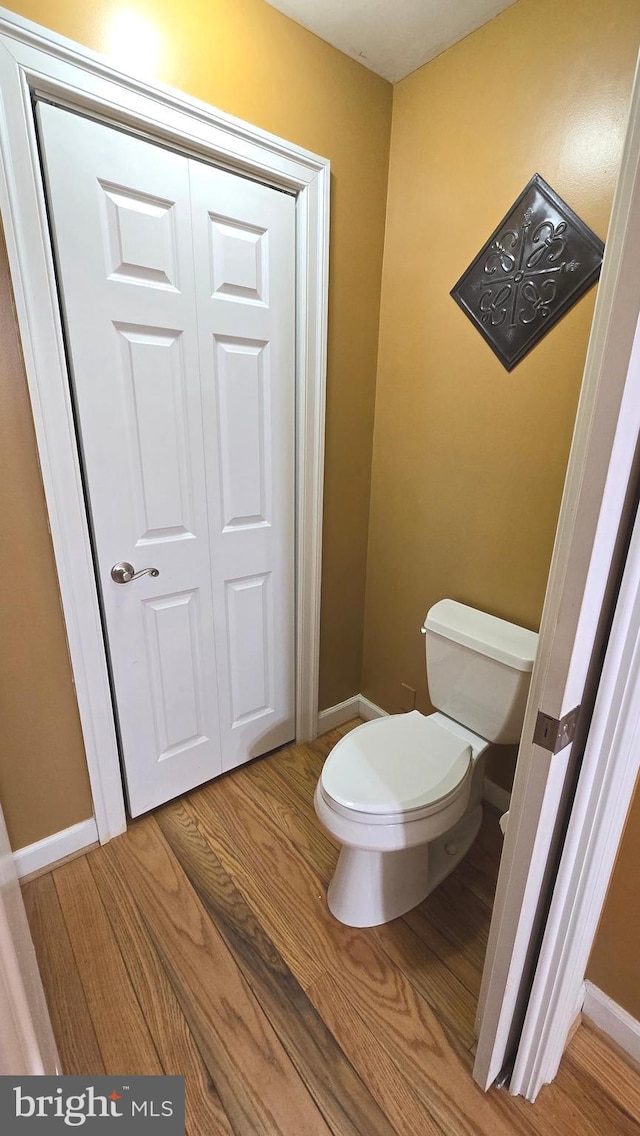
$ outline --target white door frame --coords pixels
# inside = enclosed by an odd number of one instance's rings
[[[82,484],[55,277],[31,101],[34,92],[66,107],[87,113],[296,195],[296,429],[297,433],[296,570],[296,737],[300,742],[317,736],[321,543],[326,365],[330,162],[159,83],[148,83],[120,72],[95,53],[6,10],[0,8],[0,211],[4,224],[50,526],[99,838],[104,843],[125,829],[126,817],[106,656]]]
[[[555,1077],[573,1024],[585,1001],[584,978],[640,766],[640,515],[636,517],[585,751],[524,1024],[509,1090],[534,1101],[541,1087]],[[640,333],[636,335],[634,368],[635,382],[640,385]]]
[[[638,542],[631,546],[603,673],[595,679],[599,686],[567,832],[560,834],[561,863],[557,879],[547,879],[554,852],[553,837],[570,779],[571,745],[552,756],[531,741],[538,708],[559,717],[582,699],[597,624],[616,602],[610,569],[621,569],[619,539],[629,525],[630,498],[636,491],[640,410],[640,365],[638,340],[640,255],[640,74],[637,70],[577,416],[540,634],[540,667],[534,667],[480,997],[481,1033],[473,1076],[486,1088],[509,1057],[517,1053],[509,1091],[534,1099],[540,1085],[554,1077],[573,1021],[582,1006],[584,970],[595,934],[638,769],[638,750],[629,750],[629,734],[640,712],[640,690],[633,650],[640,610],[640,597],[633,594]],[[550,644],[558,633],[574,645],[569,676],[552,674]],[[517,921],[506,903],[510,893],[523,898]],[[560,688],[567,705],[550,705],[556,687]],[[496,1040],[481,1053],[482,1028]],[[542,953],[535,959],[541,930],[545,929]],[[526,1019],[519,1040],[516,1032],[526,1010]],[[548,915],[543,903],[553,901]]]

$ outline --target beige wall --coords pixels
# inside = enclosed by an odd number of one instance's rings
[[[596,938],[587,970],[587,978],[640,1022],[640,972],[637,947],[640,943],[640,906],[637,899],[640,861],[640,781],[631,806]]]
[[[0,548],[0,619],[2,647],[0,653],[0,799],[14,849],[92,815],[92,806],[77,708],[71,679],[57,583],[42,488],[16,318],[12,303],[5,244],[0,232],[0,511],[3,533]]]
[[[423,639],[418,632],[426,609],[446,595],[534,629],[538,628],[596,290],[592,290],[509,375],[448,293],[533,173],[538,171],[603,239],[606,235],[640,34],[640,4],[627,0],[522,0],[484,27],[395,86],[380,330],[365,617],[363,693],[390,712],[399,709],[401,682],[418,690],[418,708],[427,709]],[[513,752],[502,756],[491,770],[495,779],[508,786],[513,772]]]
[[[159,58],[155,77],[331,159],[332,167],[331,277],[325,504],[324,584],[322,615],[321,706],[331,705],[355,693],[360,685],[364,586],[380,288],[392,94],[390,85],[258,0],[140,0],[82,3],[78,0],[14,0],[13,10],[97,50],[107,50],[112,19],[123,8],[146,17],[158,36]],[[74,700],[22,366],[7,301],[9,290],[6,275],[0,277],[1,312],[0,419],[0,507],[4,518],[0,607],[3,643],[0,653],[3,723],[0,735],[0,793],[13,846],[21,847],[91,815],[86,769]]]

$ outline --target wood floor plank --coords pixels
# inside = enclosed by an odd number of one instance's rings
[[[372,930],[372,935],[395,965],[409,980],[414,988],[427,1001],[443,1024],[458,1037],[461,1046],[469,1050],[476,1040],[474,1029],[477,999],[456,977],[445,964],[411,929],[401,918]]]
[[[284,837],[289,840],[316,869],[323,880],[328,883],[335,869],[338,853],[336,845],[330,841],[315,815],[311,804],[303,801],[286,780],[278,775],[277,760],[267,759],[263,762],[256,762],[248,768],[239,772],[235,779],[239,788],[268,813],[280,829]]]
[[[353,1004],[335,984],[331,975],[325,975],[310,987],[309,996],[343,1049],[350,1059],[382,1109],[392,1121],[398,1136],[443,1136],[443,1131],[375,1036],[354,1008]]]
[[[162,1067],[134,991],[85,856],[53,871],[53,876],[104,1065],[106,1073],[161,1074]]]
[[[509,1111],[516,1124],[522,1115],[530,1119],[540,1136],[564,1136],[568,1133],[578,1133],[583,1136],[638,1136],[638,1125],[608,1100],[591,1078],[586,1077],[574,1067],[570,1061],[563,1060],[556,1078],[553,1083],[543,1086],[533,1106],[522,1098],[509,1098],[513,1102]]]
[[[562,1094],[563,1098],[576,1104],[581,1116],[581,1130],[587,1132],[590,1125],[596,1133],[615,1132],[617,1136],[638,1136],[639,1128],[638,1121],[627,1114],[619,1100],[608,1099],[600,1090],[600,1086],[590,1077],[585,1078],[582,1072],[570,1058],[562,1062],[556,1080],[550,1088],[554,1090],[554,1095]]]
[[[305,989],[326,970],[326,964],[318,952],[313,925],[316,919],[324,919],[325,898],[323,883],[293,846],[285,843],[278,828],[263,810],[236,788],[230,777],[207,786],[185,799],[185,805],[232,880],[260,921],[294,975]],[[307,934],[301,926],[301,901],[315,912]],[[299,893],[302,888],[305,892],[304,901]]]
[[[477,866],[482,853],[476,858],[473,847],[453,872],[453,876],[484,905],[490,918],[492,912],[497,880],[497,877],[488,875]]]
[[[276,944],[300,981],[307,987],[313,979],[305,962],[311,956],[315,970],[330,970],[341,960],[342,967],[358,982],[362,977],[352,957],[351,946],[365,936],[376,970],[384,969],[384,960],[376,944],[376,932],[364,933],[339,924],[328,912],[323,883],[318,874],[293,848],[286,849],[272,820],[254,802],[243,798],[237,783],[229,779],[210,786],[189,798],[187,806],[209,842],[227,865],[230,873],[266,928],[270,929]],[[474,1037],[469,1033],[465,1042],[471,1046]],[[301,924],[300,916],[303,911],[307,917]]]
[[[286,846],[273,820],[251,800],[244,797],[234,780],[216,783],[189,797],[186,806],[191,812],[197,824],[304,989],[323,973],[339,965],[356,981],[367,981],[367,975],[361,975],[362,964],[352,948],[364,939],[368,942],[369,957],[366,964],[381,972],[387,964],[387,958],[367,933],[345,926],[334,919],[326,906],[326,889],[318,874],[293,846]]]
[[[289,970],[184,807],[179,803],[164,808],[156,817],[159,826],[213,922],[223,937],[246,981],[273,1026],[303,1081],[332,1130],[341,1136],[393,1136],[393,1129],[356,1073],[313,1005]]]
[[[485,905],[456,878],[455,873],[449,877],[423,902],[403,917],[412,929],[437,953],[436,940],[433,934],[434,930],[466,959],[471,970],[481,976],[485,958],[491,914]]]
[[[422,999],[409,993],[388,972],[385,976],[385,995],[374,1000],[361,986],[355,987],[334,973],[314,985],[310,990],[310,996],[316,1000],[319,991],[333,989],[332,1000],[335,1006],[341,998],[345,1004],[344,1014],[354,1023],[358,1017],[365,1023],[369,1034],[376,1039],[378,1062],[381,1049],[410,1087],[412,1099],[418,1100],[431,1119],[431,1124],[446,1136],[513,1136],[511,1120],[495,1107],[494,1102],[473,1083],[470,1076],[468,1054],[460,1054],[453,1049],[446,1034]],[[532,1130],[525,1126],[523,1130],[532,1136]],[[324,1000],[324,1012],[330,1012]]]
[[[625,1111],[640,1126],[640,1070],[637,1064],[612,1045],[603,1033],[588,1022],[584,1022],[576,1031],[567,1049],[566,1056],[574,1065],[599,1085],[609,1098]]]
[[[131,892],[128,875],[124,874],[113,844],[109,844],[88,855],[89,866],[101,896],[143,1014],[155,1045],[165,1073],[185,1075],[186,1081],[186,1128],[189,1136],[234,1136],[207,1068],[188,1027],[181,1008],[144,924]]]
[[[372,932],[349,928],[337,922],[328,912],[321,882],[294,848],[284,849],[271,819],[242,795],[230,777],[189,796],[187,805],[203,835],[217,847],[223,829],[226,843],[238,854],[231,871],[233,878],[294,974],[301,946],[329,974],[335,986],[346,995],[356,989],[359,1013],[420,1096],[447,1136],[476,1136],[479,1132],[497,1136],[499,1118],[485,1108],[483,1094],[470,1082],[464,1060],[454,1048],[431,1008],[378,945]],[[483,1124],[474,1128],[472,1117],[483,1116]],[[306,972],[296,977],[310,987]]]
[[[294,1131],[301,1136],[328,1136],[330,1131],[264,1013],[245,982],[228,949],[196,895],[153,817],[137,822],[114,843],[116,854],[136,896],[136,903],[172,985],[190,1029],[212,1075],[218,1093],[236,1136],[290,1136]]]
[[[47,873],[23,886],[22,892],[63,1072],[68,1075],[101,1075],[105,1070],[64,919],[52,875]]]
[[[277,767],[279,774],[287,780],[307,801],[312,802],[316,787],[326,756],[340,736],[335,730],[331,735],[327,735],[322,739],[317,739],[314,743],[297,745],[286,749],[277,755]],[[334,738],[330,744],[326,739],[330,737]]]
[[[321,831],[325,841],[339,852],[340,845],[336,838],[321,825],[315,813],[314,802],[315,789],[325,760],[324,756],[312,755],[312,760],[309,766],[309,775],[303,778],[292,776],[287,777],[286,767],[280,759],[284,755],[278,754],[273,762],[266,763],[270,775],[274,775],[278,785],[287,795],[287,799],[295,802],[302,811],[304,816]],[[317,743],[310,743],[311,747]]]

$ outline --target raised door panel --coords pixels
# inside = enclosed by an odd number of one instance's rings
[[[130,810],[135,815],[221,772],[205,454],[195,296],[188,159],[53,106],[39,104],[39,119],[59,274],[98,570],[103,600]],[[120,585],[111,580],[111,566],[125,560],[138,569],[156,567],[159,573]]]
[[[154,286],[175,291],[180,291],[178,276],[178,258],[176,244],[175,201],[163,199],[98,179],[103,192],[101,196],[101,215],[104,238],[107,279]]]
[[[259,226],[208,211],[208,222],[211,297],[222,298],[269,306],[269,284],[268,231]]]
[[[230,666],[231,720],[233,729],[253,719],[272,713],[273,673],[272,655],[273,645],[271,630],[270,576],[263,575],[237,580],[226,581],[226,613],[228,624],[228,650]]]
[[[214,340],[221,494],[223,532],[270,524],[272,480],[271,473],[272,454],[269,407],[269,384],[270,380],[269,345],[264,342],[218,336]]]
[[[207,446],[210,530],[214,571],[214,612],[218,658],[222,759],[226,769],[290,740],[295,736],[294,656],[295,540],[294,492],[295,476],[295,202],[290,196],[191,160],[190,169],[193,210],[195,264],[205,435],[218,439],[218,446]]]
[[[182,332],[169,329],[117,324],[115,328],[121,337],[120,361],[126,407],[125,428],[127,432],[126,443],[135,467],[133,482],[134,506],[138,517],[136,546],[164,540],[194,537],[191,455],[189,450]]]
[[[203,687],[200,599],[198,590],[184,593],[145,601],[144,605],[146,646],[152,691],[158,760],[163,761],[207,741],[203,726],[203,711],[208,693]]]

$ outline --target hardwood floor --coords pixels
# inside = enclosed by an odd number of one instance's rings
[[[640,1077],[599,1033],[581,1025],[570,1044],[555,1083],[544,1088],[534,1106],[495,1089],[483,1095],[471,1080],[473,1024],[501,846],[497,814],[488,809],[477,843],[455,873],[412,913],[380,928],[355,931],[334,921],[324,898],[338,850],[313,813],[313,792],[325,755],[352,723],[307,745],[290,747],[220,779],[134,823],[125,835],[25,885],[24,895],[64,1070],[68,1073],[185,1073],[188,1136],[512,1136],[599,1136],[640,1134]]]

